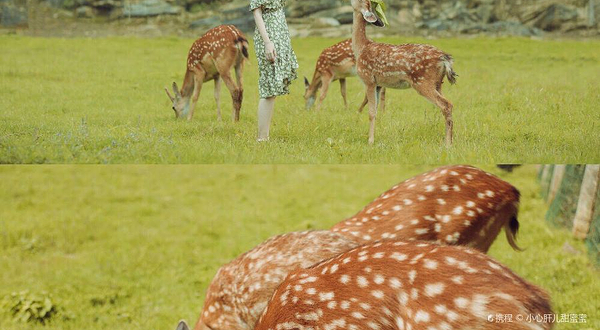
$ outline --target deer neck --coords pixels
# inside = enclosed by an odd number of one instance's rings
[[[366,45],[370,42],[366,35],[366,22],[360,12],[355,9],[353,15],[352,38],[352,46],[355,57],[357,58],[363,50]]]

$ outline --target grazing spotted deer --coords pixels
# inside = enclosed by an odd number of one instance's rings
[[[471,166],[445,166],[417,176],[398,184],[382,194],[354,216],[335,225],[331,230],[345,235],[359,242],[364,243],[385,239],[433,241],[450,245],[462,245],[475,248],[483,252],[487,251],[503,227],[507,238],[513,249],[520,250],[515,241],[519,225],[517,218],[519,203],[519,192],[514,186],[487,172]]]
[[[172,103],[176,117],[191,120],[194,114],[194,109],[204,82],[214,80],[214,95],[217,107],[218,120],[221,120],[220,99],[220,83],[222,79],[230,92],[233,100],[233,120],[238,122],[243,96],[243,71],[244,63],[248,58],[248,42],[242,32],[232,25],[221,25],[210,30],[194,42],[188,54],[187,63],[187,69],[181,90],[179,90],[175,81],[172,86],[174,95],[170,95],[168,88],[164,88]],[[237,83],[233,81],[230,71],[234,67]]]
[[[552,312],[548,295],[543,290],[524,280],[507,268],[484,254],[464,247],[444,246],[427,243],[385,241],[358,247],[307,269],[300,269],[293,272],[279,285],[255,328],[257,330],[398,330],[467,329],[490,330],[494,329],[531,330],[551,329],[553,324],[549,322]],[[511,315],[512,323],[497,319],[497,315]]]
[[[315,109],[320,110],[322,103],[326,97],[331,83],[337,80],[340,82],[341,93],[344,103],[345,108],[348,108],[346,88],[346,78],[356,76],[356,63],[352,47],[352,39],[347,39],[323,50],[318,59],[311,83],[304,76],[305,84],[305,106],[307,110],[312,107],[320,88],[321,95]],[[381,93],[381,110],[385,111],[385,88]],[[367,103],[367,97],[365,96],[364,100],[358,111],[361,112]]]
[[[452,111],[453,105],[440,93],[445,76],[452,85],[456,82],[457,74],[452,70],[453,60],[450,55],[430,45],[410,44],[396,45],[377,43],[367,38],[366,33],[366,21],[380,27],[385,24],[373,13],[371,1],[367,0],[350,0],[354,10],[353,23],[352,47],[356,58],[358,75],[365,85],[369,107],[370,126],[369,135],[369,144],[374,143],[375,125],[377,110],[377,105],[381,88],[407,89],[412,87],[420,94],[442,110],[446,123],[446,146],[452,145],[453,129]]]
[[[356,247],[358,244],[341,235],[327,231],[315,231],[311,232],[294,232],[272,238],[245,253],[219,269],[207,291],[203,310],[194,328],[196,330],[224,329],[231,330],[252,330],[255,324],[276,288],[284,279],[290,271],[300,268],[306,268],[326,259],[330,258]],[[178,330],[189,329],[186,323],[181,321]]]

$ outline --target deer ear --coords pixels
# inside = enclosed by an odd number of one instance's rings
[[[182,320],[181,320],[178,325],[176,329],[177,330],[189,330],[189,328],[186,322]]]
[[[172,87],[175,94],[175,96],[180,96],[180,93],[177,85],[174,81]]]
[[[172,102],[174,101],[174,97],[170,94],[168,89],[167,87],[163,88],[165,89],[166,93],[171,101]]]
[[[378,21],[378,19],[376,15],[371,11],[367,10],[363,10],[362,13],[364,20],[370,23],[374,23]]]
[[[304,78],[305,86],[307,89],[310,85],[310,84],[307,78],[305,76]]]

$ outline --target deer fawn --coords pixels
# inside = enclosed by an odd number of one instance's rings
[[[341,93],[344,103],[344,108],[348,108],[346,88],[346,78],[356,76],[356,63],[352,47],[352,39],[347,39],[323,50],[318,59],[311,83],[304,76],[305,84],[305,106],[308,111],[313,105],[320,88],[321,93],[316,109],[320,110],[322,103],[326,97],[330,84],[338,79],[340,83]],[[385,108],[385,88],[381,93],[381,106],[383,112]],[[365,96],[364,100],[358,111],[361,112],[367,103],[367,97]]]
[[[553,324],[548,320],[552,312],[548,295],[541,289],[525,281],[509,269],[482,253],[466,248],[425,243],[384,241],[355,248],[307,269],[300,269],[293,272],[279,285],[255,328],[257,330],[342,330],[422,330],[477,329],[481,330],[502,329],[520,330],[551,329]],[[512,323],[496,322],[495,315],[511,315]]]
[[[168,88],[164,88],[171,101],[177,118],[183,118],[192,119],[195,107],[204,82],[214,80],[214,95],[217,106],[218,119],[221,120],[220,101],[220,83],[222,79],[229,90],[233,100],[233,120],[238,122],[243,96],[243,71],[244,61],[248,59],[248,42],[242,32],[232,25],[221,25],[210,30],[194,42],[188,54],[187,63],[187,69],[181,91],[177,88],[177,83],[172,84],[174,95],[169,94]],[[237,85],[233,80],[230,73],[232,66],[235,70]]]
[[[451,84],[455,84],[457,75],[452,69],[453,61],[451,56],[432,46],[415,44],[392,45],[374,42],[366,37],[366,22],[382,27],[384,23],[373,13],[371,1],[367,0],[350,0],[354,10],[353,23],[352,47],[357,61],[357,74],[366,86],[370,120],[369,143],[374,143],[375,125],[377,110],[377,105],[381,88],[407,89],[412,87],[419,93],[441,109],[446,121],[446,145],[451,146],[453,134],[452,105],[441,93],[444,75]]]
[[[238,257],[228,264],[220,268],[207,290],[204,308],[194,328],[196,330],[224,329],[233,330],[252,330],[272,294],[288,273],[298,268],[306,268],[326,259],[330,258],[356,247],[358,244],[341,235],[327,231],[315,231],[311,232],[298,232],[277,236],[270,239]],[[181,321],[178,329],[188,329],[187,324]]]
[[[487,252],[502,228],[504,228],[507,239],[513,249],[520,250],[515,241],[519,225],[517,218],[519,201],[519,191],[512,185],[489,173],[471,166],[444,166],[409,179],[393,187],[381,195],[354,216],[335,225],[332,230],[348,236],[357,241],[363,243],[385,239],[433,241],[450,245],[463,245]]]

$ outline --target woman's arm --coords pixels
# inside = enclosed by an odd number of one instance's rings
[[[262,8],[259,7],[253,10],[254,20],[255,18],[255,23],[265,45],[265,56],[270,62],[274,62],[276,58],[276,53],[274,48],[274,44],[270,41],[264,22],[262,15]]]

